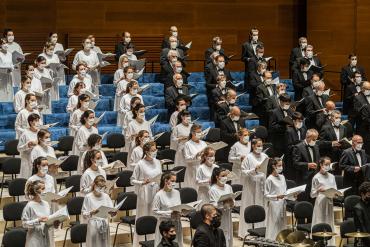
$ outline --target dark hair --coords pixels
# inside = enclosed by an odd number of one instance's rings
[[[164,234],[162,233],[167,232],[168,232],[173,228],[175,228],[175,224],[170,220],[165,220],[167,221],[162,221],[159,226],[159,230],[161,235],[163,236]]]
[[[127,49],[135,49],[135,48],[134,44],[130,42],[127,46],[126,49],[127,52]]]
[[[327,156],[322,156],[324,157],[320,157],[317,168],[317,172],[319,172],[321,168],[321,167],[325,162],[325,161],[329,160],[331,163],[331,158]]]
[[[280,95],[279,98],[280,102],[291,102],[291,99],[289,95],[290,94],[284,93]]]
[[[123,71],[125,75],[128,71],[130,69],[134,71],[135,71],[135,68],[132,66],[128,66],[124,68]]]
[[[94,115],[94,111],[90,110],[87,110],[81,115],[80,122],[83,126],[84,124],[85,126],[86,122],[85,118],[88,118],[90,114],[91,114],[93,113]]]
[[[136,84],[137,84],[139,83],[135,80],[132,80],[127,84],[126,89],[126,93],[129,93],[130,89]]]
[[[135,145],[138,146],[141,144],[140,138],[142,138],[146,132],[147,133],[149,134],[150,133],[146,130],[140,130],[135,138]]]
[[[226,171],[226,169],[224,168],[219,167],[215,167],[212,172],[211,179],[211,185],[216,184],[217,182],[217,176],[219,176],[221,172]]]
[[[96,176],[92,184],[92,190],[94,190],[96,185],[100,182],[106,182],[106,180],[103,175],[100,175]]]
[[[143,150],[143,159],[146,155],[146,153],[150,151],[151,147],[156,146],[156,143],[153,141],[151,141],[147,143],[145,145],[144,143]]]
[[[52,35],[57,34],[58,36],[57,32],[49,32],[48,37],[49,38],[51,38]]]
[[[83,164],[84,166],[84,170],[88,169],[93,164],[92,160],[95,158],[96,154],[100,153],[100,151],[96,150],[91,150],[86,152]]]
[[[351,59],[353,57],[357,57],[357,54],[356,53],[352,53],[348,55],[348,59]]]
[[[73,89],[73,93],[78,96],[78,95],[77,92],[78,94],[77,89],[83,85],[85,84],[81,81],[79,82],[77,82],[74,87]]]
[[[206,218],[207,214],[211,213],[211,211],[215,209],[216,210],[217,210],[219,214],[219,211],[215,206],[209,203],[207,203],[203,205],[200,210],[200,213],[202,217],[203,222]]]
[[[310,61],[306,58],[301,58],[299,64],[301,65],[299,66],[306,65],[310,65]]]
[[[42,62],[47,60],[46,59],[44,56],[38,56],[35,61],[36,67],[37,65],[37,64]]]
[[[274,157],[276,158],[269,159],[267,170],[267,172],[266,177],[268,177],[271,173],[272,175],[273,170],[274,170],[273,166],[276,166],[280,161],[283,162],[281,158],[279,157]],[[283,164],[284,166],[284,163]]]
[[[103,138],[99,135],[94,133],[90,135],[87,140],[87,145],[91,148],[93,148],[98,142],[98,141],[102,139]]]
[[[207,156],[211,151],[215,152],[215,150],[211,147],[206,147],[203,151],[202,155],[201,156],[201,164],[204,163],[205,163]]]
[[[189,135],[189,139],[188,137],[189,141],[192,137],[192,134],[195,130],[203,128],[202,127],[202,126],[198,124],[193,124],[191,127]]]
[[[10,28],[5,28],[3,32],[3,37],[7,37],[8,32],[12,32],[14,31]]]
[[[26,93],[25,100],[25,107],[27,107],[27,100],[28,102],[31,98],[31,97],[35,96],[33,97],[36,97],[34,93],[28,93],[27,95]]]
[[[31,78],[25,75],[23,76],[22,77],[21,84],[21,88],[23,88],[23,86],[27,81],[31,81]]]
[[[179,96],[175,98],[175,105],[178,106],[180,102],[181,101],[185,101],[186,102],[185,98],[181,96]]]
[[[78,99],[77,108],[80,108],[81,106],[81,101],[83,101],[87,99],[91,99],[90,98],[87,94],[82,94],[78,96]]]
[[[192,114],[187,110],[183,110],[179,112],[177,118],[177,124],[180,124],[182,121],[182,117],[184,116],[188,116]]]
[[[360,195],[363,194],[367,194],[365,193],[370,192],[370,182],[366,181],[367,182],[363,182],[359,187],[359,191]]]
[[[38,171],[38,166],[40,166],[43,160],[44,161],[46,160],[47,162],[47,158],[42,156],[38,157],[33,161],[33,170],[32,174],[36,174]]]
[[[299,120],[297,119],[302,120],[303,120],[303,116],[302,113],[298,112],[293,112],[292,115],[292,120]]]
[[[87,67],[87,64],[83,62],[81,62],[77,64],[76,67],[76,71],[78,71],[81,66],[83,66]]]
[[[177,175],[174,172],[168,171],[164,173],[163,173],[161,177],[160,184],[160,189],[163,189],[165,185],[166,180],[172,179],[170,178]]]
[[[133,108],[133,105],[136,100],[140,100],[140,104],[141,103],[141,99],[139,97],[135,96],[131,98],[130,103],[130,108],[132,112]]]
[[[258,44],[256,47],[256,52],[259,50],[263,50],[264,48],[263,44]]]
[[[47,134],[52,134],[46,129],[40,129],[37,134],[37,139],[39,143],[40,141],[41,137],[42,138]]]
[[[253,140],[252,138],[251,145],[252,146],[256,145],[259,141],[263,142],[264,141],[260,138],[254,138]]]
[[[36,120],[40,120],[40,116],[39,115],[35,113],[32,113],[28,116],[27,121],[30,127],[31,125],[30,123]]]
[[[138,111],[142,108],[146,108],[145,107],[144,105],[140,103],[141,104],[138,104],[134,107],[132,111],[133,117],[133,119],[136,119],[138,115]]]
[[[315,76],[319,77],[320,81],[322,79],[320,74],[318,73],[313,73],[310,78],[310,80],[313,79],[314,75]]]

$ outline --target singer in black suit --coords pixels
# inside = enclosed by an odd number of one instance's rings
[[[220,131],[221,139],[225,142],[231,147],[234,143],[238,141],[237,132],[238,132],[240,128],[245,128],[245,126],[244,119],[240,118],[241,114],[239,107],[235,106],[230,109],[229,115],[225,119],[220,122]]]
[[[305,52],[304,49],[307,45],[307,38],[305,37],[300,37],[299,40],[299,46],[292,49],[290,56],[289,62],[289,66],[291,69],[293,65],[294,67],[294,64],[298,59],[303,57]]]
[[[220,55],[215,58],[216,64],[211,63],[206,66],[205,71],[206,86],[207,90],[207,94],[210,95],[211,91],[216,87],[217,83],[217,77],[221,74],[225,75],[227,83],[227,86],[231,88],[235,88],[231,82],[229,82],[234,80],[231,75],[230,70],[225,67],[225,60],[224,56]]]
[[[350,54],[348,57],[349,62],[348,63],[346,66],[342,67],[341,71],[341,75],[340,75],[342,87],[345,88],[352,83],[351,78],[352,78],[354,73],[357,72],[361,74],[363,82],[364,81],[368,80],[366,78],[365,71],[363,67],[358,65],[358,59],[356,54]]]
[[[293,69],[292,74],[292,79],[293,85],[295,92],[295,100],[300,100],[302,97],[302,92],[304,88],[311,85],[310,80],[312,76],[312,71],[308,69],[310,64],[308,60],[304,58],[300,60],[299,68],[297,68]]]
[[[176,109],[176,105],[175,101],[178,96],[180,95],[184,95],[188,96],[189,95],[189,91],[187,86],[183,84],[182,78],[181,74],[176,73],[173,77],[173,84],[175,85],[166,88],[165,91],[165,105],[168,110],[168,115],[171,116],[172,114]]]

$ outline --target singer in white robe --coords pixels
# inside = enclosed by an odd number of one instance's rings
[[[82,115],[87,109],[85,111],[82,107],[77,109],[70,115],[69,126],[69,130],[70,136],[74,136],[76,135],[78,131],[81,126],[81,124],[80,120]]]
[[[138,97],[143,105],[144,103],[142,96],[139,94],[133,94],[127,93],[121,98],[118,111],[117,121],[117,125],[121,124],[122,126],[124,123],[125,115],[132,110],[131,109],[131,105],[130,105],[132,97]]]
[[[63,68],[62,70],[58,70],[57,74],[58,78],[60,78],[61,79],[59,83],[59,85],[66,85],[65,76],[65,72]],[[63,51],[64,54],[64,48],[62,44],[60,43],[55,43],[54,46],[54,53],[58,52],[59,51]],[[58,57],[60,61],[61,62],[65,62],[65,57],[59,57],[58,55]],[[52,43],[54,43],[53,41]]]
[[[328,172],[323,173],[322,169],[315,175],[312,180],[312,186],[310,194],[312,198],[316,198],[312,218],[312,227],[316,224],[322,223],[326,223],[330,225],[333,231],[335,230],[334,221],[334,210],[333,199],[327,197],[320,191],[321,189],[326,190],[330,188],[338,189],[337,187],[334,175]],[[328,242],[332,245],[335,243],[333,239]]]
[[[215,164],[209,165],[203,162],[198,168],[196,174],[196,182],[199,188],[198,189],[198,200],[202,200],[202,204],[210,203],[209,202],[209,197],[210,183],[213,170],[216,166],[217,168],[219,166]]]
[[[60,75],[60,70],[64,70],[62,67],[58,69],[54,70],[48,67],[49,69],[53,74],[53,85],[50,91],[50,96],[52,100],[59,100],[59,89],[60,81],[63,79],[59,77]],[[60,64],[60,61],[58,56],[54,53],[53,53],[50,55],[44,52],[38,55],[41,56],[45,58],[46,60],[46,66],[48,66],[51,64]]]
[[[0,102],[12,102],[14,97],[13,84],[14,84],[13,79],[15,79],[13,75],[15,72],[16,74],[15,69],[12,60],[12,55],[10,51],[9,53],[9,48],[5,53],[2,51],[0,51],[0,66],[1,72],[0,79],[2,80],[2,84],[6,84],[5,85],[1,85],[0,96]],[[20,79],[18,82],[18,86],[20,84],[19,83]]]
[[[200,165],[200,157],[197,156],[203,149],[207,147],[207,144],[203,141],[198,139],[198,143],[192,140],[188,140],[184,145],[183,153],[184,155],[186,169],[185,172],[184,183],[184,187],[191,187],[196,189],[196,191],[198,187],[195,182],[196,180],[196,173],[197,169]]]
[[[175,158],[174,162],[174,166],[184,166],[185,164],[185,158],[183,153],[185,144],[188,140],[189,135],[192,124],[188,124],[180,123],[173,128],[171,135],[170,149],[175,150],[176,150]]]
[[[76,95],[73,95],[69,97],[68,102],[66,107],[66,111],[69,113],[73,113],[77,106],[78,102],[78,97],[80,96]]]
[[[31,154],[31,162],[33,163],[35,159],[36,159],[39,157],[44,157],[46,158],[48,156],[56,158],[55,152],[53,147],[51,146],[43,146],[39,144],[32,149]]]
[[[233,245],[233,233],[232,214],[232,210],[231,208],[226,206],[226,208],[222,203],[218,205],[218,201],[222,195],[233,193],[232,188],[230,185],[226,184],[222,187],[217,184],[213,184],[210,189],[209,192],[210,203],[211,203],[222,210],[222,213],[220,229],[222,229],[224,233],[227,247],[232,247]]]
[[[129,158],[127,164],[128,162],[128,169],[133,170],[136,165],[143,157],[143,149],[141,145],[140,145],[138,146],[137,146],[133,149],[131,154]]]
[[[159,187],[158,183],[154,182],[149,182],[151,183],[144,184],[145,179],[149,179],[154,178],[162,173],[162,168],[159,160],[155,159],[149,161],[144,158],[138,162],[134,169],[133,174],[130,180],[131,184],[135,186],[135,192],[137,196],[136,219],[142,216],[153,215],[152,209],[152,205],[154,197]],[[135,233],[134,235],[133,246],[138,246],[139,236]]]
[[[88,74],[87,74],[84,76],[77,74],[76,76],[75,74],[71,81],[68,88],[68,97],[74,95],[74,89],[75,85],[79,82],[83,82],[85,86],[83,90],[81,91],[83,94],[83,91],[88,91],[92,92],[92,79],[90,75]]]
[[[75,136],[72,149],[72,153],[70,154],[77,155],[80,157],[82,156],[83,152],[87,150],[87,141],[88,137],[92,134],[98,134],[98,131],[96,127],[92,126],[91,125],[88,129],[85,125],[82,125],[78,130],[76,135]]]
[[[93,149],[95,148],[89,148],[88,150],[84,151],[80,159],[79,160],[78,166],[77,168],[77,172],[78,174],[82,174],[84,170],[84,162],[86,154],[88,151]],[[102,150],[99,150],[101,155],[102,163],[103,161],[102,165],[104,166],[108,165],[108,161],[105,154]]]
[[[20,178],[27,178],[31,177],[32,173],[32,171],[31,152],[34,146],[29,146],[28,144],[30,141],[35,142],[37,142],[37,134],[38,130],[34,131],[28,128],[23,133],[20,137],[19,140],[17,148],[18,152],[19,151],[21,159]]]
[[[241,165],[241,173],[242,171],[241,179],[243,187],[243,190],[241,202],[241,206],[240,219],[244,219],[239,222],[239,227],[238,236],[244,239],[247,230],[252,228],[251,224],[245,223],[244,218],[244,209],[251,205],[259,205],[265,208],[264,188],[265,184],[265,178],[266,174],[259,172],[255,170],[257,166],[261,164],[268,156],[264,153],[258,154],[251,152],[246,157],[243,161]],[[262,223],[256,223],[254,227],[264,227],[264,222]]]
[[[31,91],[35,93],[38,98],[38,103],[39,105],[43,105],[44,107],[42,111],[43,114],[51,114],[52,109],[51,100],[51,91],[52,89],[45,92],[43,91],[47,88],[41,84],[43,83],[39,80],[43,77],[53,80],[52,76],[51,75],[51,71],[45,67],[41,72],[37,67],[34,71],[34,75],[31,82]]]
[[[275,240],[279,232],[287,228],[286,213],[286,203],[285,199],[278,199],[277,196],[284,195],[287,189],[285,177],[283,175],[279,174],[276,176],[270,174],[266,180],[265,185],[265,196],[267,201],[266,224],[266,234],[265,238],[272,240]]]
[[[29,201],[23,210],[22,217],[22,225],[27,231],[26,243],[25,246],[28,247],[51,247],[55,246],[54,231],[54,226],[48,226],[43,222],[39,222],[39,217],[48,217],[51,213],[50,206],[47,201],[42,200],[39,202],[33,201]]]
[[[86,169],[83,173],[81,177],[80,184],[80,190],[81,196],[82,196],[86,195],[92,191],[92,186],[95,178],[99,175],[103,176],[106,180],[106,174],[105,170],[98,166],[93,166],[92,164],[92,166]]]
[[[155,242],[154,246],[158,246],[162,238],[162,236],[159,231],[159,225],[162,221],[171,220],[175,224],[176,232],[176,238],[174,241],[181,247],[183,246],[183,235],[181,221],[181,217],[174,219],[171,216],[173,211],[168,208],[182,204],[179,191],[173,188],[171,191],[166,191],[163,189],[159,190],[156,194],[153,201],[153,211],[158,220],[155,235]]]
[[[19,87],[21,80],[21,66],[16,66],[12,72],[12,78],[13,86],[15,87]],[[23,54],[23,52],[20,46],[17,42],[14,41],[10,42],[8,41],[8,51],[11,55],[14,51],[20,52],[18,53]]]
[[[127,85],[129,82],[127,80],[123,79],[124,80],[120,80],[116,85],[116,91],[114,105],[114,111],[118,111],[120,106],[120,103],[122,98],[126,93],[126,89]]]
[[[25,98],[27,94],[31,93],[31,91],[25,88],[21,88],[23,89],[18,90],[14,97],[14,108],[16,113],[18,113],[23,109],[25,108]]]
[[[241,184],[241,164],[244,158],[250,153],[251,149],[250,142],[246,144],[242,143],[238,140],[231,148],[229,153],[228,160],[229,162],[233,163],[232,170],[232,172],[236,175],[234,179],[233,177],[232,183],[235,184]]]
[[[145,120],[141,123],[140,123],[135,119],[129,123],[127,130],[125,134],[125,141],[127,140],[125,147],[127,147],[128,157],[130,157],[133,149],[134,149],[135,145],[135,140],[134,142],[136,136],[139,132],[141,130],[145,130],[149,132],[149,137],[152,138],[152,134],[151,127],[148,121]]]
[[[20,137],[24,131],[28,128],[29,128],[28,120],[27,120],[30,114],[34,113],[40,116],[40,120],[39,122],[41,126],[42,124],[42,118],[40,113],[38,110],[30,108],[31,107],[26,107],[26,108],[21,110],[17,115],[15,122],[15,124],[16,138],[20,138]]]
[[[81,211],[84,218],[88,220],[87,226],[86,243],[86,247],[107,247],[111,246],[110,243],[110,235],[109,222],[107,218],[100,218],[95,215],[91,215],[91,211],[95,210],[102,206],[113,207],[112,199],[105,193],[101,193],[100,196],[96,196],[92,191],[84,199],[83,205]]]
[[[85,50],[81,50],[77,52],[75,56],[72,64],[72,68],[75,69],[78,63],[85,62],[89,68],[91,68],[88,72],[92,79],[92,92],[95,94],[99,94],[98,87],[100,83],[100,78],[98,68],[100,63],[96,52],[92,50],[87,51]]]

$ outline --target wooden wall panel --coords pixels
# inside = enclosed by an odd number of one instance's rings
[[[209,47],[211,38],[216,35],[220,35],[224,41],[223,45],[228,54],[236,54],[235,59],[240,58],[241,44],[248,38],[248,32],[251,27],[257,26],[261,32],[261,38],[265,43],[267,55],[274,56],[278,61],[278,68],[285,77],[288,72],[287,67],[290,49],[297,44],[298,34],[306,20],[301,20],[305,14],[304,10],[305,1],[299,0],[273,0],[256,2],[240,0],[164,0],[160,1],[152,0],[138,0],[134,1],[118,0],[31,0],[1,0],[0,5],[0,12],[5,14],[0,16],[0,27],[10,26],[18,33],[47,33],[52,30],[56,30],[61,36],[67,33],[71,34],[92,33],[98,35],[106,35],[114,37],[126,29],[134,35],[166,34],[170,25],[177,25],[182,39],[187,42],[193,40],[193,45],[189,59],[203,59],[204,50]],[[202,70],[201,63],[189,63],[189,70]],[[243,63],[236,61],[231,64],[232,69],[242,70]]]

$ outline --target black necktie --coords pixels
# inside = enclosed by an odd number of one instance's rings
[[[313,162],[313,157],[312,156],[314,156],[314,149],[313,148],[315,147],[308,145],[306,146],[307,148],[309,159],[310,162]],[[311,153],[309,151],[310,148],[312,151],[312,155],[311,157]]]

